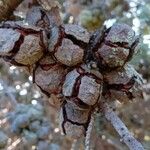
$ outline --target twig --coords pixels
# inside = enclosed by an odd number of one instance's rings
[[[90,150],[90,142],[91,138],[90,140],[91,136],[94,123],[94,115],[97,110],[97,108],[95,108],[95,109],[91,115],[91,117],[89,125],[86,133],[85,142],[85,150]],[[102,86],[100,89],[100,95],[99,100],[101,100],[102,90]],[[98,103],[99,103],[99,102],[98,101]]]
[[[17,7],[23,0],[0,0],[0,22],[6,20],[11,16],[13,12]]]
[[[103,108],[102,111],[103,112],[105,117],[112,125],[118,133],[120,136],[123,142],[127,145],[130,150],[144,150],[144,149],[141,143],[137,141],[129,131],[122,121],[121,120],[117,115],[108,105],[109,104],[104,103],[102,107]]]
[[[90,147],[91,135],[94,122],[94,112],[91,116],[91,119],[86,133],[85,142],[85,150],[90,150]]]
[[[71,150],[76,150],[77,139],[74,139],[72,143]]]

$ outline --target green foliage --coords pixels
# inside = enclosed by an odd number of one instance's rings
[[[105,18],[103,15],[103,14],[102,10],[98,9],[99,8],[96,8],[92,9],[86,9],[81,12],[79,16],[79,23],[84,27],[89,30],[94,30],[100,28],[104,22]]]

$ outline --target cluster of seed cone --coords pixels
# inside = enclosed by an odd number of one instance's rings
[[[139,38],[132,29],[132,28],[124,24],[115,24],[110,28],[97,31],[91,35],[83,28],[81,26],[69,24],[63,25],[59,25],[54,21],[58,19],[54,17],[51,12],[49,14],[39,7],[34,7],[28,12],[26,20],[30,25],[25,25],[19,22],[6,22],[1,24],[0,29],[0,56],[6,61],[17,66],[22,66],[30,68],[30,73],[33,74],[33,79],[36,84],[42,91],[44,93],[49,96],[52,94],[57,96],[63,100],[60,112],[60,125],[64,134],[66,134],[74,138],[77,138],[85,135],[90,121],[92,112],[99,104],[101,98],[118,100],[122,102],[131,100],[142,95],[141,88],[142,80],[140,76],[128,62],[137,51],[139,43]]]

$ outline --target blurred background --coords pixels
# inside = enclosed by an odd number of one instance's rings
[[[32,77],[25,73],[24,69],[13,66],[9,66],[0,59],[0,149],[9,150],[71,150],[69,149],[75,150],[84,149],[84,140],[82,139],[76,141],[66,137],[60,133],[58,121],[58,106],[53,102],[52,98],[47,99],[45,95],[41,94],[40,90],[32,83]],[[150,150],[150,0],[58,0],[62,7],[61,8],[61,16],[64,23],[74,23],[79,24],[87,29],[91,33],[97,29],[102,27],[103,24],[109,27],[116,22],[125,23],[131,26],[137,34],[142,34],[142,41],[140,50],[130,63],[134,66],[139,73],[144,77],[144,84],[143,99],[138,99],[135,101],[124,104],[117,102],[116,101],[117,113],[135,137],[144,145],[145,149]],[[114,130],[100,114],[97,114],[94,126],[95,126],[95,131],[94,131],[91,143],[91,149],[96,150],[127,150],[127,148]],[[16,20],[24,20],[27,11],[37,1],[33,0],[24,0],[14,12],[11,17]],[[18,130],[19,126],[24,127],[24,124],[28,123],[28,118],[26,114],[32,116],[34,120],[32,124],[22,130]]]

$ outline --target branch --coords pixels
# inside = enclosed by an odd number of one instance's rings
[[[12,14],[13,12],[17,7],[23,0],[0,0],[0,22],[5,20],[9,18]]]
[[[102,112],[103,111],[105,117],[112,125],[118,133],[122,139],[123,142],[127,145],[130,150],[144,150],[144,149],[141,143],[136,140],[124,124],[121,120],[111,108],[105,103],[104,103],[102,107],[103,108]]]
[[[85,145],[85,150],[90,150],[90,143],[92,130],[94,123],[94,114],[92,114],[91,117],[90,122],[88,128],[86,132]]]

